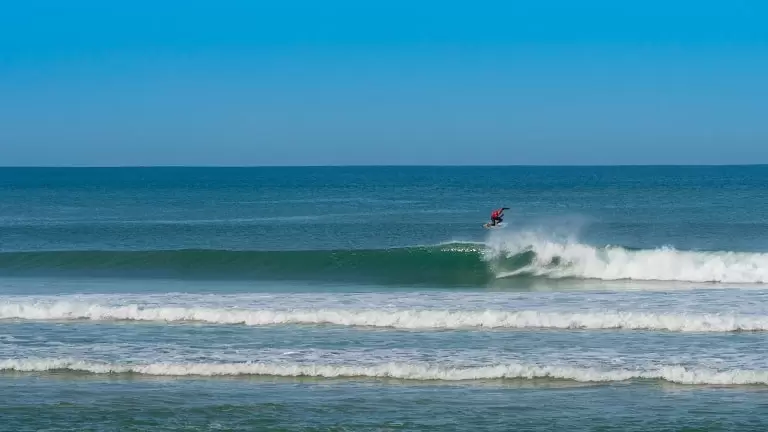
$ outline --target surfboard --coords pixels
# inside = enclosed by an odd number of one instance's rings
[[[490,225],[490,223],[484,223],[483,226],[484,228],[489,229],[497,229],[502,228],[507,225],[505,224],[507,223],[502,222],[495,225]]]

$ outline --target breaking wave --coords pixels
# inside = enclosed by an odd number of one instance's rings
[[[667,247],[652,249],[632,249],[620,246],[594,246],[574,240],[555,239],[525,231],[508,236],[493,237],[483,243],[451,243],[433,246],[362,250],[261,251],[205,250],[121,251],[49,251],[0,253],[0,274],[10,275],[74,273],[79,275],[281,280],[319,280],[329,282],[352,282],[386,284],[463,285],[468,286],[484,285],[503,279],[524,277],[531,278],[661,281],[757,284],[768,284],[768,253],[725,251],[687,251]]]
[[[365,310],[345,309],[256,310],[233,308],[178,307],[142,307],[137,305],[115,306],[67,302],[47,304],[9,303],[0,305],[0,319],[49,320],[136,321],[159,322],[196,322],[212,324],[256,326],[303,324],[308,325],[330,325],[408,329],[453,329],[476,328],[499,329],[608,329],[651,330],[677,332],[747,332],[768,331],[768,316],[749,316],[710,314],[659,314],[643,312],[613,312],[609,311],[573,313],[526,310],[522,311],[478,310],[371,309]]]
[[[0,372],[50,372],[63,371],[96,374],[133,374],[159,376],[250,376],[345,378],[385,378],[426,381],[458,381],[512,379],[548,379],[584,382],[616,382],[634,380],[659,380],[673,383],[697,385],[768,385],[768,370],[718,370],[677,366],[664,366],[648,369],[607,369],[552,365],[540,365],[515,363],[470,367],[455,367],[448,365],[401,363],[385,363],[371,366],[353,365],[246,362],[248,363],[175,363],[119,364],[95,362],[72,359],[0,359]]]
[[[567,278],[610,280],[670,281],[691,282],[761,284],[768,283],[768,253],[735,252],[731,251],[688,251],[667,247],[652,249],[631,249],[619,246],[594,246],[571,240],[554,240],[528,233],[524,233],[492,242],[483,254],[490,264],[496,277],[504,278],[522,275],[560,279]],[[519,258],[526,255],[525,263],[513,267],[507,266],[507,260]]]

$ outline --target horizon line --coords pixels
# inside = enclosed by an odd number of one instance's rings
[[[768,166],[768,162],[762,163],[692,164],[679,163],[629,164],[336,164],[314,165],[284,165],[280,164],[264,165],[167,165],[163,164],[153,165],[0,165],[0,169],[104,169],[169,168],[207,168],[230,169],[267,168],[429,168],[504,168],[508,167],[523,168],[599,168],[622,167],[751,167]]]

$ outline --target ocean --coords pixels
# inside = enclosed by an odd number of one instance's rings
[[[660,167],[369,167],[235,168],[0,168],[0,429],[12,431],[116,430],[445,431],[686,431],[768,431],[768,166]],[[483,229],[494,207],[508,206],[503,229]]]

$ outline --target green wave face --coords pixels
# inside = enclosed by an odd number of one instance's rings
[[[729,283],[768,284],[768,253],[721,251],[681,251],[669,248],[637,250],[614,246],[597,247],[576,243],[535,242],[493,246],[488,245],[455,243],[438,246],[372,250],[252,251],[199,250],[135,251],[68,251],[12,252],[0,253],[0,275],[35,276],[60,275],[224,280],[228,279],[366,283],[385,285],[458,286],[519,286],[522,278],[539,280],[672,281],[703,283]]]
[[[64,274],[91,276],[166,277],[208,279],[307,280],[393,284],[475,285],[488,283],[494,279],[494,268],[498,265],[484,260],[482,246],[467,244],[452,244],[441,246],[375,250],[257,251],[195,250],[142,251],[57,251],[0,253],[0,273],[8,275],[37,275]]]

